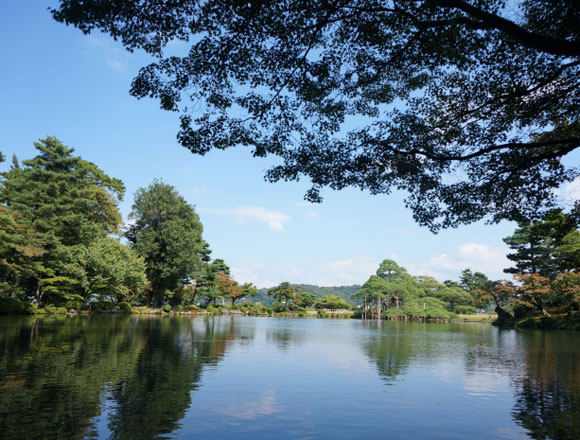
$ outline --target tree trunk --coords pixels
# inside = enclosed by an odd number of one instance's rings
[[[367,299],[365,295],[364,300],[363,317],[364,320],[368,319],[367,318]]]

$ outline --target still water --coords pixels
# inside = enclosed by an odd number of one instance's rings
[[[178,317],[95,317],[0,318],[0,439],[67,438],[142,439],[155,438],[214,439],[375,439],[418,439],[563,438],[580,439],[580,332],[501,331],[487,324],[431,324],[345,320],[288,319],[237,317],[196,318]]]

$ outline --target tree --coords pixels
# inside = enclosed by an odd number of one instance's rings
[[[4,263],[4,274],[0,273],[2,280],[16,283],[39,301],[43,301],[45,291],[50,291],[57,297],[78,280],[70,279],[62,272],[62,264],[72,247],[84,244],[118,231],[122,219],[117,207],[124,194],[124,187],[121,181],[108,176],[94,164],[74,155],[74,149],[64,146],[56,137],[48,137],[33,144],[38,151],[37,156],[21,163],[14,157],[9,171],[0,174],[0,200],[2,221],[5,225],[6,241],[0,252],[0,258]]]
[[[219,293],[219,296],[223,298],[231,298],[232,306],[235,305],[235,301],[242,297],[242,291],[238,283],[230,276],[222,272],[218,272],[216,275],[216,287]]]
[[[489,220],[536,218],[556,203],[554,188],[577,177],[579,171],[564,166],[561,159],[580,146],[580,120],[578,116],[580,56],[580,7],[575,0],[518,0],[514,2],[471,0],[369,0],[310,2],[244,2],[223,0],[163,2],[156,0],[60,0],[60,7],[52,9],[54,19],[88,33],[95,30],[108,33],[131,51],[141,49],[158,59],[141,69],[131,85],[132,96],[157,99],[164,110],[182,113],[178,142],[196,154],[204,154],[213,148],[249,147],[255,156],[278,155],[284,162],[266,172],[269,181],[311,179],[312,185],[305,198],[319,202],[321,187],[341,189],[352,185],[379,195],[396,188],[408,191],[406,202],[418,222],[434,231],[485,218]],[[163,48],[175,40],[189,41],[191,48],[182,56],[164,55]],[[189,100],[201,111],[194,115]]]
[[[551,282],[551,287],[559,301],[572,310],[578,311],[580,307],[580,272],[569,272],[560,274]]]
[[[541,276],[537,273],[523,275],[515,275],[514,277],[520,284],[515,289],[517,293],[513,295],[513,301],[541,312],[546,317],[550,317],[547,310],[551,303],[555,301],[557,297],[557,293],[551,287],[549,278]]]
[[[245,283],[240,286],[241,290],[241,294],[240,299],[242,298],[253,297],[257,296],[259,293],[258,289],[252,284],[254,283]]]
[[[282,304],[285,304],[285,308],[291,308],[300,292],[301,288],[297,286],[292,285],[288,282],[283,282],[279,284],[279,285],[268,290],[268,295],[276,299],[276,301]]]
[[[553,278],[557,273],[573,270],[580,267],[580,234],[576,220],[573,216],[564,214],[560,209],[549,212],[542,220],[521,222],[513,235],[504,238],[504,242],[515,252],[507,255],[508,258],[516,263],[514,267],[504,269],[504,272],[518,274],[518,273],[529,274],[538,273]]]
[[[380,265],[377,271],[377,276],[388,282],[384,286],[385,290],[383,294],[386,298],[389,304],[399,308],[401,302],[406,300],[407,298],[417,296],[418,292],[417,287],[412,277],[408,274],[406,269],[398,265],[392,260],[385,259]]]
[[[352,308],[351,304],[350,304],[338,296],[329,294],[319,299],[314,305],[316,309],[328,309],[332,310],[341,309],[350,309]]]
[[[215,259],[210,263],[204,264],[204,268],[199,278],[198,286],[200,291],[206,298],[206,305],[209,305],[212,301],[215,304],[218,298],[223,297],[223,291],[218,286],[219,280],[217,276],[221,274],[229,279],[230,269],[223,259]],[[221,287],[224,287],[223,282]]]
[[[511,314],[504,310],[503,308],[513,297],[515,290],[515,286],[511,281],[505,280],[501,280],[497,281],[491,282],[483,287],[473,291],[476,303],[478,302],[483,303],[491,299],[495,304],[495,312],[497,313],[499,322],[511,321],[512,317]]]
[[[146,286],[147,280],[145,273],[146,266],[142,257],[138,256],[134,250],[122,244],[116,239],[109,237],[94,241],[87,245],[82,245],[72,249],[66,269],[69,275],[77,281],[82,297],[86,299],[92,293],[111,296],[118,302],[136,298]]]
[[[310,307],[314,305],[316,303],[317,299],[316,295],[313,294],[308,292],[304,292],[299,294],[296,300],[297,304],[302,307]]]
[[[193,207],[188,204],[177,192],[172,186],[156,180],[146,188],[139,188],[136,193],[130,217],[134,222],[128,229],[126,234],[133,247],[144,259],[147,267],[146,272],[152,288],[153,295],[152,304],[159,306],[163,303],[167,291],[177,288],[181,284],[185,283],[187,279],[197,279],[201,274],[203,269],[202,258],[206,243],[202,237],[203,227]]]

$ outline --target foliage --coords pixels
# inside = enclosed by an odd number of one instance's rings
[[[460,278],[459,286],[471,295],[474,306],[484,308],[488,306],[491,300],[490,295],[484,296],[479,293],[493,289],[493,282],[489,280],[485,274],[478,272],[473,273],[469,268],[462,271]]]
[[[37,308],[32,304],[28,302],[20,300],[16,298],[0,298],[0,315],[5,314],[5,315],[22,314],[34,314]]]
[[[167,304],[166,304],[161,307],[161,308],[163,312],[169,313],[171,310],[171,305]]]
[[[90,311],[93,312],[109,312],[113,310],[115,306],[114,302],[108,301],[98,301],[90,304]]]
[[[316,295],[306,292],[304,292],[297,295],[296,301],[297,305],[301,306],[302,307],[310,307],[314,305],[317,301],[317,299]],[[338,296],[332,295],[327,295],[322,298],[325,298],[329,296],[333,296],[336,297]],[[349,307],[350,309],[350,305],[349,303]]]
[[[327,295],[317,301],[314,305],[316,309],[327,309],[331,310],[340,309],[350,309],[353,307],[349,303],[335,295]]]
[[[335,295],[347,301],[351,301],[356,304],[359,301],[357,297],[353,299],[350,297],[362,287],[360,285],[342,286],[328,286],[324,287],[306,284],[293,284],[298,288],[304,291],[304,293],[309,293],[315,295],[317,299],[326,295],[331,294]],[[260,288],[257,295],[254,299],[255,302],[260,302],[263,304],[270,304],[275,301],[270,297],[267,294],[268,289]]]
[[[233,306],[236,300],[240,299],[242,296],[242,291],[238,283],[230,276],[222,272],[218,272],[216,275],[216,288],[219,293],[219,297],[230,298],[231,300]]]
[[[454,312],[457,314],[471,315],[475,313],[475,307],[467,305],[460,305],[456,307],[455,308]]]
[[[555,188],[577,176],[577,170],[564,167],[561,159],[580,145],[580,123],[578,117],[580,54],[580,8],[576,0],[456,1],[388,1],[370,0],[311,2],[244,2],[223,0],[164,2],[161,13],[159,0],[63,0],[52,11],[55,20],[78,27],[82,32],[101,31],[109,34],[130,50],[141,49],[159,59],[140,70],[131,87],[132,96],[156,98],[163,110],[181,112],[179,142],[194,153],[204,154],[213,148],[250,147],[255,156],[278,155],[284,162],[266,172],[268,180],[298,180],[305,174],[314,184],[305,196],[310,200],[320,201],[320,188],[360,187],[374,193],[388,193],[394,188],[405,190],[416,221],[435,230],[488,217],[489,221],[530,219],[556,203]],[[165,54],[164,48],[177,39],[188,42],[192,46],[180,56]],[[193,104],[201,112],[191,114]]]
[[[0,281],[10,282],[23,288],[28,295],[34,295],[39,302],[46,300],[66,301],[74,291],[75,279],[67,277],[63,270],[62,264],[71,248],[118,231],[121,220],[117,205],[124,195],[124,187],[121,181],[108,176],[94,164],[73,155],[74,149],[65,146],[56,138],[48,137],[34,144],[38,152],[37,156],[21,163],[15,158],[9,171],[2,173],[0,181],[0,223],[2,227],[0,251]]]
[[[147,277],[151,283],[152,291],[152,304],[161,305],[165,297],[166,291],[177,288],[179,284],[190,278],[197,279],[201,274],[203,266],[202,258],[205,254],[206,244],[202,238],[202,225],[192,206],[186,203],[185,199],[178,194],[174,187],[156,180],[146,188],[139,188],[136,193],[130,217],[134,222],[128,229],[126,234],[133,247],[145,260]]]
[[[118,303],[119,312],[126,314],[130,314],[132,313],[132,309],[130,304],[126,302],[122,302]]]
[[[567,215],[559,210],[550,211],[542,220],[520,222],[514,234],[505,238],[504,241],[514,252],[506,256],[515,263],[515,267],[507,268],[503,272],[516,274],[520,273],[529,274],[538,273],[543,276],[553,278],[556,274],[580,268],[580,233],[576,219],[572,215]]]
[[[292,285],[288,282],[283,282],[279,284],[279,285],[268,290],[268,296],[273,297],[278,303],[273,305],[274,311],[279,311],[281,309],[291,309],[296,305],[296,301],[302,289],[298,286]]]
[[[135,297],[141,293],[145,287],[147,282],[144,259],[136,254],[134,250],[122,244],[116,239],[108,237],[93,241],[87,245],[81,245],[71,249],[65,271],[78,282],[82,297],[87,298],[91,293],[111,295],[118,301],[123,301]]]
[[[241,298],[252,298],[258,295],[259,293],[258,289],[251,283],[245,283],[240,286],[241,292]]]

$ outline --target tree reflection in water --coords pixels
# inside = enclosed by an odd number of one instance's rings
[[[0,329],[0,349],[4,355],[0,359],[0,431],[5,439],[62,438],[87,438],[103,436],[94,423],[95,418],[106,418],[110,437],[117,439],[146,439],[169,433],[176,429],[191,403],[190,392],[195,389],[205,366],[217,364],[223,357],[231,341],[235,339],[234,319],[198,320],[163,318],[99,317],[63,319],[57,318],[4,320]]]

